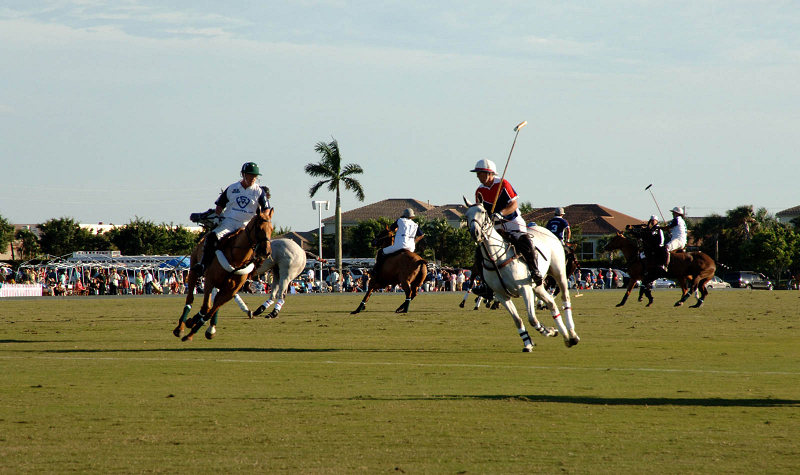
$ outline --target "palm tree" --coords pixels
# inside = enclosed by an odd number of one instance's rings
[[[342,276],[342,242],[340,186],[344,185],[345,189],[353,191],[359,201],[364,201],[365,197],[362,184],[351,176],[363,173],[363,169],[358,164],[348,164],[343,167],[337,140],[333,139],[330,143],[318,142],[315,146],[315,151],[321,155],[321,161],[315,164],[311,162],[305,166],[305,172],[311,176],[323,178],[312,186],[308,192],[312,199],[319,189],[327,183],[327,189],[336,193],[335,207],[336,245],[336,260],[337,272]]]

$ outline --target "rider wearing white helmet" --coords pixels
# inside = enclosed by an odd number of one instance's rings
[[[220,224],[206,235],[201,262],[195,265],[194,270],[200,274],[204,273],[213,260],[217,244],[221,238],[245,226],[254,215],[270,207],[266,191],[258,185],[257,180],[261,174],[258,165],[253,162],[245,162],[242,167],[240,172],[242,179],[230,185],[223,191],[215,202],[216,206],[215,213],[222,217]]]
[[[519,203],[517,194],[509,182],[496,176],[496,165],[489,159],[480,159],[471,171],[476,173],[481,184],[476,191],[476,199],[481,200],[486,210],[491,212],[494,207],[495,214],[493,218],[496,229],[504,231],[512,238],[512,242],[525,260],[531,273],[531,277],[537,286],[542,283],[542,277],[537,266],[537,261],[531,236],[527,232],[526,224],[518,208]],[[476,263],[482,263],[479,248],[476,257]],[[482,268],[478,268],[479,272],[482,272]]]
[[[666,265],[669,265],[669,251],[684,251],[687,244],[687,226],[684,217],[684,208],[675,206],[671,211],[674,218],[664,226],[664,229],[668,229],[670,233],[670,240],[665,246],[667,250]]]

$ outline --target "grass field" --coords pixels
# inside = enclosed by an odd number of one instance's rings
[[[678,291],[655,291],[656,304],[647,310],[634,299],[621,309],[613,307],[622,296],[619,291],[593,291],[572,300],[581,344],[568,350],[560,338],[533,337],[537,347],[526,355],[508,312],[457,308],[462,294],[424,294],[415,299],[407,316],[392,313],[402,300],[400,295],[374,295],[365,313],[351,317],[361,295],[291,295],[278,320],[248,319],[231,303],[222,310],[216,339],[209,341],[200,334],[185,344],[170,334],[183,305],[179,297],[159,297],[3,299],[0,303],[0,472],[95,472],[510,473],[800,473],[800,291],[712,291],[703,309],[673,308]],[[244,299],[254,308],[262,299],[250,295]]]

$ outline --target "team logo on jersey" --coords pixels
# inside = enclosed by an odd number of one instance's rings
[[[236,198],[236,201],[240,208],[244,208],[250,203],[250,199],[244,196],[240,196]]]

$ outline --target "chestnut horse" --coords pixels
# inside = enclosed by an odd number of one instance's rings
[[[667,275],[677,281],[681,285],[682,297],[674,305],[681,306],[695,290],[699,290],[701,294],[693,308],[702,306],[707,295],[706,283],[714,277],[716,266],[712,258],[703,252],[679,252],[671,251]],[[622,252],[628,265],[630,278],[626,292],[622,300],[616,307],[623,306],[637,280],[641,280],[643,287],[651,283],[653,279],[648,282],[644,281],[645,264],[640,258],[637,244],[632,240],[626,237],[620,232],[608,242],[604,250],[608,252],[618,250]],[[644,291],[649,300],[648,307],[653,304],[653,296],[646,287]]]
[[[263,255],[269,254],[270,240],[273,230],[271,219],[274,210],[270,208],[254,216],[245,227],[222,239],[219,243],[215,258],[205,272],[204,299],[200,311],[190,319],[186,319],[187,311],[183,313],[173,333],[178,338],[187,327],[191,328],[190,333],[183,337],[183,341],[191,340],[194,334],[226,303],[239,291],[256,265],[257,253]],[[190,293],[196,281],[197,275],[193,280],[190,272]],[[219,289],[211,303],[213,288]],[[196,260],[197,248],[192,256],[192,261]]]
[[[416,297],[418,289],[424,281],[427,275],[427,262],[415,253],[407,250],[402,250],[386,256],[381,269],[380,275],[375,275],[372,271],[369,276],[366,293],[356,310],[350,312],[355,315],[365,309],[367,302],[373,291],[392,285],[400,285],[405,293],[406,299],[394,312],[399,313],[408,313],[410,302]],[[381,249],[392,244],[394,233],[387,228],[381,231],[373,241],[373,246]]]

